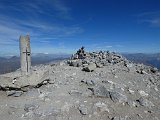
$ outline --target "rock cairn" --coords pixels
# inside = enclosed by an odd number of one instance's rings
[[[90,53],[85,51],[83,46],[82,48],[81,48],[74,54],[73,54],[71,58],[68,62],[68,63],[70,66],[79,67],[83,67],[83,70],[87,72],[91,72],[95,70],[93,69],[104,67],[102,66],[106,66],[110,64],[119,64],[117,63],[126,64],[124,63],[129,62],[124,57],[118,54],[117,54],[114,52],[105,51],[93,52]]]
[[[81,47],[76,53],[72,55],[71,59],[67,62],[70,66],[77,67],[82,67],[82,70],[88,72],[92,72],[97,68],[101,68],[105,66],[111,65],[115,65],[115,64],[120,66],[124,66],[128,68],[128,72],[131,68],[134,68],[137,73],[141,74],[154,73],[158,71],[158,69],[150,66],[148,66],[141,64],[137,64],[132,62],[128,60],[124,57],[121,55],[114,52],[106,51],[90,52],[86,52],[84,48],[85,47]]]

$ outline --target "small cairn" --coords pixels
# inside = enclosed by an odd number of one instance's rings
[[[73,54],[71,58],[68,62],[69,65],[75,67],[83,67],[83,69],[82,70],[87,72],[91,72],[95,70],[96,68],[100,68],[109,64],[115,64],[120,63],[125,61],[126,59],[122,57],[123,56],[117,54],[113,52],[106,51],[92,52],[90,53],[85,51],[84,47],[83,46],[74,54]]]

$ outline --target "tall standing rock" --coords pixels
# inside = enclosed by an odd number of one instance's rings
[[[23,36],[21,35],[19,40],[20,44],[19,43],[20,50],[21,68],[22,75],[29,75],[31,72],[31,55],[30,40],[30,36],[29,35]]]

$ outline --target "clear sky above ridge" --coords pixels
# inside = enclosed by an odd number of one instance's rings
[[[109,50],[119,52],[139,53],[142,52],[149,53],[160,52],[160,0],[0,0],[0,55],[10,55],[19,54],[19,36],[29,34],[31,41],[32,53],[72,53],[76,50],[82,46],[85,46],[87,50],[91,51],[102,50]]]

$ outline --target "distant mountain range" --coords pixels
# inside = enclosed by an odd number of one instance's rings
[[[137,53],[132,54],[128,53],[125,53],[121,55],[123,55],[123,56],[132,61],[137,63],[141,63],[152,66],[157,67],[159,70],[160,68],[160,53],[151,54]]]
[[[159,70],[160,68],[160,53],[152,54],[136,53],[133,54],[129,53],[122,53],[123,56],[132,61],[138,63],[144,63],[142,64],[153,66],[158,68]],[[37,54],[32,54],[32,61],[31,59],[32,65],[43,64],[53,61],[55,61],[67,59],[72,55],[70,54],[49,54],[39,53],[35,53]],[[0,74],[2,74],[14,71],[19,68],[20,68],[20,57],[15,56],[9,57],[10,56],[6,56],[4,57],[0,57]]]
[[[32,65],[43,64],[53,61],[63,60],[68,58],[72,55],[68,54],[50,54],[39,53],[35,54],[32,54],[32,60],[31,58]],[[20,57],[16,56],[6,56],[4,57],[0,57],[0,74],[2,74],[14,71],[19,68],[20,68]]]

